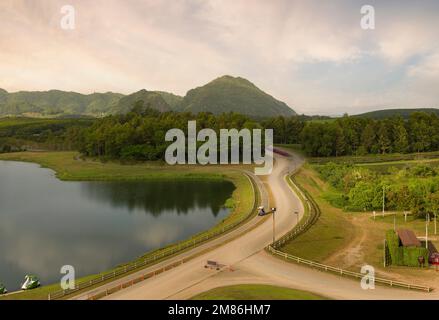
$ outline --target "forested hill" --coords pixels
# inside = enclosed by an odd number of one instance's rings
[[[258,118],[280,116],[292,116],[297,114],[289,106],[261,90],[249,81],[240,77],[224,76],[214,80],[203,86],[190,90],[184,98],[181,105],[183,110],[194,113],[203,112],[211,112],[215,114],[219,114],[229,112],[234,112],[249,116]]]
[[[83,115],[98,117],[110,114],[128,113],[136,104],[163,112],[172,110],[177,101],[181,101],[182,98],[166,92],[159,92],[142,90],[126,96],[122,94],[110,92],[104,93],[95,93],[86,95],[74,92],[70,92],[55,90],[37,92],[25,91],[10,93],[0,88],[0,117],[6,115],[36,117]]]
[[[142,90],[132,94],[122,97],[116,105],[111,108],[109,113],[114,114],[125,114],[131,111],[135,107],[139,109],[138,111],[143,111],[148,107],[156,110],[162,112],[171,111],[172,109],[170,105],[168,104],[160,93],[151,91]]]
[[[107,112],[111,107],[115,106],[123,95],[116,93],[109,92],[105,93],[95,93],[86,95],[74,92],[69,92],[57,90],[30,92],[32,91],[24,91],[9,93],[4,90],[0,90],[0,116],[5,115],[51,116],[62,115],[93,115],[97,116]]]
[[[420,108],[418,109],[392,109],[378,110],[360,114],[356,115],[354,115],[354,117],[358,117],[374,119],[383,119],[393,117],[401,117],[404,119],[408,119],[412,113],[417,112],[435,113],[435,114],[439,115],[439,109],[435,108]]]
[[[153,91],[143,90],[127,95],[109,92],[103,93],[84,94],[54,90],[39,92],[22,91],[13,93],[0,89],[0,117],[6,115],[36,117],[51,117],[71,115],[85,115],[99,117],[111,114],[126,114],[135,107],[140,111],[148,108],[157,110],[161,112],[172,111],[187,111],[196,114],[203,111],[219,114],[226,112],[233,112],[257,118],[277,116],[291,116],[297,114],[283,102],[276,99],[259,89],[247,79],[224,76],[201,87],[189,91],[185,97],[162,91]]]

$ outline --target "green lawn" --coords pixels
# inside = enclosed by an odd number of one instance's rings
[[[7,160],[33,162],[54,170],[59,179],[76,181],[83,180],[151,180],[175,179],[183,180],[188,179],[207,180],[229,180],[236,186],[231,198],[225,204],[232,209],[230,214],[222,221],[207,231],[194,235],[188,239],[148,253],[128,263],[142,260],[152,255],[156,255],[166,250],[202,239],[208,234],[217,233],[230,226],[244,221],[256,212],[255,207],[255,196],[253,187],[248,178],[239,171],[240,166],[193,166],[169,166],[163,163],[155,162],[128,165],[112,162],[105,163],[89,160],[77,160],[77,152],[23,152],[15,153],[0,154],[0,160]],[[47,299],[47,293],[59,290],[59,284],[42,286],[38,289],[7,296],[0,297],[0,299]],[[93,275],[76,280],[79,282],[83,282],[97,275]],[[125,265],[115,267],[117,269]]]
[[[238,285],[216,288],[203,293],[191,298],[191,300],[325,300],[325,298],[312,293],[293,289],[268,285],[246,284],[244,285]]]

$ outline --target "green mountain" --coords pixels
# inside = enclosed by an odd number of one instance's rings
[[[278,100],[259,89],[254,84],[247,80],[239,77],[224,76],[214,80],[206,85],[188,91],[181,103],[182,110],[194,113],[203,112],[203,111],[218,114],[226,112],[235,112],[255,117],[290,116],[297,114],[283,102]]]
[[[405,119],[408,119],[412,113],[417,112],[435,113],[435,114],[439,115],[439,109],[433,108],[420,108],[416,109],[392,109],[378,110],[365,113],[356,115],[353,116],[356,117],[361,117],[375,119],[382,119],[392,117],[397,117],[399,116]]]
[[[180,105],[183,99],[183,97],[167,92],[161,91],[154,91],[159,94],[160,94],[165,101],[170,107],[172,110],[177,111],[180,109]]]
[[[166,101],[161,93],[152,91],[148,91],[144,89],[129,95],[122,97],[116,105],[110,109],[110,113],[117,114],[126,113],[130,111],[136,104],[137,107],[141,103],[140,107],[145,108],[149,107],[157,110],[161,112],[171,111],[172,109],[170,105]],[[169,99],[169,95],[165,98]]]
[[[29,92],[23,91],[12,93],[0,90],[0,115],[11,115],[36,114],[44,116],[55,115],[99,115],[108,111],[109,107],[115,105],[119,100],[122,95],[110,92],[104,93],[96,93],[85,95],[73,92],[69,92],[54,90],[39,92]]]
[[[104,93],[83,94],[56,90],[37,92],[23,91],[10,93],[0,88],[0,116],[11,115],[23,115],[31,117],[43,117],[90,116],[101,116],[111,114],[127,113],[135,106],[144,108],[150,107],[161,112],[172,111],[185,111],[195,113],[205,111],[217,114],[225,112],[235,112],[259,118],[282,115],[289,116],[297,114],[284,103],[267,94],[259,89],[253,84],[247,80],[239,77],[223,76],[201,87],[190,90],[185,97],[162,91],[153,91],[141,90],[129,95],[124,95],[110,92]]]

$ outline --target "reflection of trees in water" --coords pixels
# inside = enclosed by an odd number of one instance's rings
[[[186,214],[192,209],[196,207],[201,208],[209,208],[216,218],[222,206],[231,195],[235,187],[231,182],[223,181],[161,181],[148,181],[146,182],[89,182],[83,183],[81,190],[86,195],[92,199],[101,201],[106,203],[110,203],[115,207],[120,207],[127,208],[131,211],[135,209],[142,209],[147,213],[158,216],[166,210],[171,210],[179,214]]]

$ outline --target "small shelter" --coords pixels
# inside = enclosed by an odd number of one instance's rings
[[[421,247],[422,245],[418,238],[416,236],[413,231],[406,229],[400,229],[396,231],[403,247]]]

